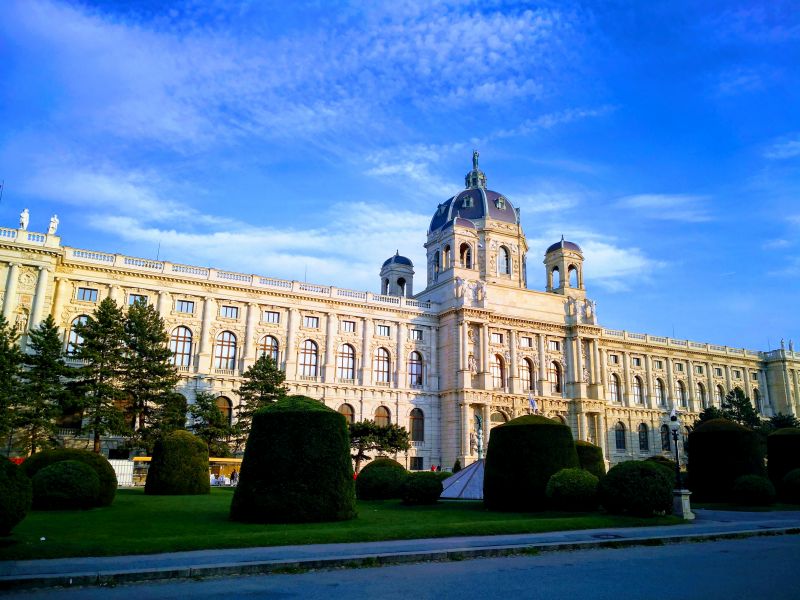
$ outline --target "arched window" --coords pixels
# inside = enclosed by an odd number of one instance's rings
[[[626,450],[626,430],[625,426],[622,422],[618,422],[615,427],[615,434],[616,450]]]
[[[192,347],[192,334],[191,330],[183,326],[178,326],[171,332],[169,347],[172,353],[170,360],[171,364],[178,367],[189,367],[191,363]]]
[[[399,295],[404,296],[405,296],[406,280],[403,278],[398,278],[397,280],[397,284]]]
[[[223,331],[218,334],[216,339],[214,359],[214,367],[218,369],[235,369],[236,355],[236,350],[237,338],[231,331]]]
[[[552,288],[556,289],[560,287],[560,269],[556,266],[551,270]]]
[[[660,431],[661,443],[662,451],[670,451],[671,447],[670,436],[670,428],[665,424],[661,426]]]
[[[520,368],[520,378],[522,390],[527,391],[534,390],[533,383],[533,365],[529,359],[526,358],[521,361]]]
[[[410,387],[421,387],[423,384],[423,363],[421,353],[414,351],[409,354],[408,363],[408,382]]]
[[[680,407],[687,407],[687,397],[685,385],[682,381],[677,381],[675,385],[675,391],[676,399]]]
[[[424,442],[424,415],[422,410],[418,408],[414,408],[409,415],[410,437],[412,442]]]
[[[760,395],[758,388],[753,388],[752,394],[754,407],[757,413],[761,413],[762,411]]]
[[[390,355],[387,349],[381,347],[376,350],[374,357],[374,375],[376,383],[389,383],[390,379]]]
[[[497,266],[498,274],[503,275],[507,275],[511,274],[511,270],[510,255],[509,251],[504,245],[499,248],[497,259],[498,262]]]
[[[707,399],[705,389],[702,383],[698,382],[696,388],[697,399],[700,404],[703,408],[707,407]]]
[[[374,419],[375,424],[382,427],[385,427],[389,425],[391,421],[391,414],[388,408],[381,406],[376,409]]]
[[[659,406],[666,406],[666,389],[663,380],[657,378],[655,386],[656,397],[656,401]]]
[[[717,407],[721,407],[722,404],[725,396],[724,388],[720,385],[719,384],[716,388],[716,396],[715,400]]]
[[[504,360],[500,355],[496,354],[491,358],[490,370],[493,386],[496,389],[500,389],[504,388],[505,375],[504,368]]]
[[[68,338],[67,349],[67,355],[74,355],[83,342],[83,338],[75,332],[75,325],[85,325],[88,320],[88,315],[80,315],[72,321]]]
[[[279,356],[279,345],[278,341],[274,336],[266,335],[259,340],[257,351],[259,357],[264,355],[269,356],[277,365]]]
[[[441,256],[439,251],[437,250],[434,255],[434,273],[438,273],[441,269]]]
[[[463,268],[472,269],[472,251],[471,246],[467,243],[462,243],[460,247],[459,253],[460,257],[460,266]]]
[[[389,280],[390,279],[386,278],[382,280],[381,293],[383,295],[387,295],[389,292]]]
[[[552,361],[548,368],[548,379],[551,389],[551,394],[562,394],[562,376],[561,367],[559,363]]]
[[[508,422],[508,418],[503,412],[497,411],[490,414],[490,427],[492,428],[503,424]]]
[[[346,419],[347,423],[354,423],[355,419],[355,413],[353,408],[350,404],[344,403],[338,408],[338,412],[343,415]]]
[[[444,248],[443,255],[444,263],[442,268],[446,270],[452,266],[452,251],[450,246],[446,245]]]
[[[649,431],[647,426],[645,423],[641,423],[638,428],[639,442],[639,450],[642,452],[649,452]]]
[[[301,376],[310,377],[316,377],[318,374],[318,346],[313,340],[305,340],[302,344],[300,354],[300,358]]]
[[[215,403],[217,407],[221,412],[226,424],[229,426],[232,424],[232,403],[230,399],[224,396],[221,396],[216,399]]]
[[[355,380],[355,349],[349,344],[343,344],[339,349],[336,360],[337,360],[336,369],[337,367],[337,379],[342,380]]]
[[[568,278],[569,286],[574,288],[578,288],[578,271],[575,265],[569,265],[568,270]]]
[[[634,404],[640,405],[644,403],[643,386],[641,378],[637,376],[634,376],[632,384],[633,390]]]
[[[609,383],[610,398],[612,402],[620,402],[620,379],[616,374],[612,374]]]

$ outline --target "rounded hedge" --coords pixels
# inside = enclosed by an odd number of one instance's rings
[[[525,415],[492,429],[488,447],[484,473],[484,504],[490,510],[522,511],[543,510],[547,507],[546,486],[551,476],[562,469],[579,467],[578,457],[570,428],[556,421],[537,415]]]
[[[390,458],[382,457],[369,462],[359,473],[356,482],[356,492],[359,499],[366,500],[400,499],[403,494],[403,486],[410,473],[398,462]]]
[[[800,428],[781,428],[767,436],[768,476],[775,486],[780,488],[785,475],[794,469],[800,468]]]
[[[438,500],[443,490],[442,479],[438,476],[438,472],[415,472],[409,474],[406,478],[402,488],[402,500],[404,504],[413,505],[420,505],[435,504]]]
[[[783,479],[780,487],[782,499],[789,503],[800,504],[800,468],[794,469],[786,474]]]
[[[745,475],[738,478],[735,482],[732,489],[732,495],[733,499],[737,504],[745,506],[765,506],[773,504],[776,498],[776,491],[771,481],[766,477],[754,475]]]
[[[594,474],[582,469],[569,468],[561,470],[551,476],[546,488],[546,494],[553,510],[578,511],[588,511],[597,509],[597,488],[599,480]]]
[[[689,434],[688,453],[688,468],[695,500],[708,502],[723,501],[730,501],[734,483],[741,475],[764,475],[764,467],[762,449],[757,433],[736,423],[723,419],[713,419],[700,424]]]
[[[20,467],[6,459],[0,459],[0,536],[7,536],[16,525],[24,519],[32,504],[32,488],[31,481]]]
[[[615,465],[600,482],[598,489],[599,501],[610,514],[627,514],[646,517],[652,516],[656,513],[671,513],[673,505],[673,481],[666,473],[663,467],[647,461],[628,461]]]
[[[660,455],[654,455],[649,457],[645,460],[654,464],[657,466],[662,467],[669,476],[673,482],[673,489],[676,484],[676,465],[675,461]],[[685,474],[682,479],[685,486]]]
[[[356,516],[354,487],[348,428],[345,417],[316,400],[303,396],[291,396],[255,411],[230,512],[230,519],[243,522],[276,523],[334,521],[351,519]]]
[[[578,440],[575,443],[576,450],[578,457],[580,468],[590,473],[600,479],[606,474],[606,470],[603,452],[601,447],[586,441]]]
[[[95,506],[100,488],[100,481],[95,470],[85,463],[72,460],[55,462],[37,472],[32,481],[33,495],[33,508],[39,510],[64,510],[87,509]]]
[[[41,469],[58,462],[69,460],[81,462],[91,467],[97,475],[100,483],[99,492],[96,499],[95,506],[108,506],[112,504],[117,490],[117,480],[115,471],[104,455],[85,450],[68,448],[58,448],[60,449],[47,450],[33,454],[22,463],[22,468],[31,480]]]
[[[198,437],[185,430],[177,430],[156,439],[145,484],[145,495],[201,495],[210,493],[210,485],[208,451],[207,445]]]

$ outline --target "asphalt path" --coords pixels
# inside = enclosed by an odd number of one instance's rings
[[[739,599],[800,599],[800,535],[779,536],[657,546],[547,553],[539,555],[432,563],[261,576],[245,576],[204,580],[133,584],[127,586],[32,590],[1,595],[10,598],[36,598],[121,600],[235,598],[295,598],[331,600],[338,598],[379,598],[411,600],[455,598],[459,600],[496,598],[537,599],[571,598],[620,600],[629,599]]]

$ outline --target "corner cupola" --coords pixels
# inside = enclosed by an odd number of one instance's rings
[[[581,248],[575,243],[565,240],[563,234],[561,240],[547,248],[544,261],[546,268],[546,291],[576,298],[585,298],[585,290],[583,278],[583,254]]]
[[[385,295],[411,297],[413,296],[413,280],[414,270],[412,261],[406,257],[399,255],[399,249],[395,255],[384,261],[380,272],[381,284],[381,294]]]

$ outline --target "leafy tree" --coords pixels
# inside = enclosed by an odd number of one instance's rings
[[[179,379],[175,367],[171,362],[172,353],[168,346],[169,340],[163,320],[153,306],[138,301],[129,307],[124,323],[123,339],[126,347],[122,377],[122,387],[130,402],[128,408],[134,433],[133,441],[150,448],[158,433],[173,430],[176,418],[174,388]],[[172,419],[174,423],[161,423],[165,419]]]
[[[287,391],[283,384],[286,376],[274,360],[269,356],[263,353],[254,364],[247,369],[243,375],[244,380],[238,392],[240,399],[240,404],[237,410],[237,416],[236,433],[240,443],[245,440],[250,430],[253,414],[256,410],[287,396]]]
[[[760,424],[760,420],[750,400],[741,389],[735,388],[724,397],[722,404],[722,411],[729,420],[736,422],[752,429],[758,428]]]
[[[125,432],[124,415],[116,404],[126,396],[122,386],[122,371],[125,364],[125,336],[123,312],[112,299],[106,297],[98,306],[93,315],[89,316],[85,323],[75,323],[74,332],[83,340],[75,347],[74,358],[85,363],[75,372],[75,388],[82,399],[82,405],[87,429],[93,432],[93,451],[99,454],[101,437],[106,434],[119,434]]]
[[[23,357],[18,345],[18,334],[8,323],[4,317],[0,316],[0,436],[10,435],[12,430],[13,422],[12,406],[16,403],[18,384]]]
[[[394,424],[386,426],[380,426],[371,420],[349,423],[351,449],[355,451],[351,456],[355,463],[354,472],[358,473],[362,462],[372,460],[368,453],[395,453],[408,450],[410,446],[409,435],[405,428]]]
[[[214,395],[208,392],[200,392],[196,394],[195,402],[188,407],[193,422],[190,426],[191,431],[199,438],[205,442],[208,448],[209,456],[227,456],[231,454],[227,442],[233,432],[230,423],[218,406]]]
[[[182,430],[187,428],[187,419],[188,405],[186,399],[182,394],[175,392],[171,392],[164,396],[161,403],[156,406],[152,413],[152,421],[153,425],[151,432],[154,438],[178,430]]]
[[[57,419],[67,395],[65,378],[70,370],[64,362],[62,345],[58,328],[52,316],[48,315],[46,319],[35,329],[30,332],[29,339],[30,354],[25,355],[24,363],[27,368],[22,374],[22,386],[15,413],[16,429],[23,432],[23,448],[32,454],[48,443],[55,433]]]
[[[704,408],[699,415],[699,422],[702,422],[710,420],[723,418],[727,418],[724,412],[720,409],[713,406],[709,406]]]
[[[800,427],[800,421],[795,415],[779,413],[770,418],[769,422],[772,428],[776,429],[787,428],[796,428]]]

